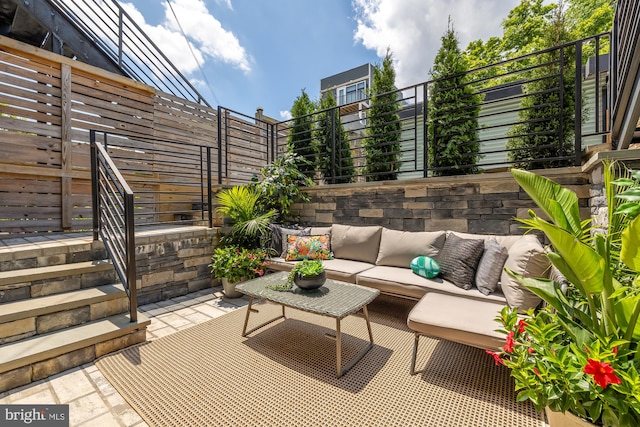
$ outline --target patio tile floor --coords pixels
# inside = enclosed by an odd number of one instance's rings
[[[123,398],[116,391],[93,363],[90,363],[61,373],[43,380],[0,394],[0,404],[69,404],[70,426],[132,427],[148,426]],[[147,330],[147,340],[152,340],[209,320],[246,305],[247,298],[231,299],[224,298],[220,287],[203,290],[157,303],[140,306],[139,310],[152,321]]]

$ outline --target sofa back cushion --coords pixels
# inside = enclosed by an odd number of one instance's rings
[[[379,265],[409,268],[412,260],[418,256],[422,256],[435,257],[445,244],[445,231],[427,232],[416,232],[400,231],[383,228],[381,234],[379,250],[375,264]]]
[[[380,239],[382,227],[378,226],[353,226],[349,225],[333,224],[331,230],[331,248],[335,258],[339,258],[365,262],[374,264],[377,258],[380,244]]]
[[[550,269],[551,264],[546,254],[543,246],[535,235],[524,235],[514,244],[509,249],[509,255],[505,263],[504,267],[524,276],[532,278],[545,278],[549,277]],[[541,301],[540,297],[527,289],[505,271],[503,271],[501,277],[501,288],[509,306],[524,311],[529,308],[536,307]]]

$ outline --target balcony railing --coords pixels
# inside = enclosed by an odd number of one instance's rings
[[[532,169],[580,164],[582,152],[587,146],[605,143],[608,130],[608,94],[607,83],[609,34],[602,34],[590,38],[456,75],[423,83],[378,96],[378,109],[374,108],[375,100],[370,98],[275,124],[276,148],[281,152],[295,139],[298,154],[319,166],[308,173],[327,183],[387,179],[402,179],[443,175],[500,171],[515,164]],[[395,155],[367,156],[367,146],[372,142],[379,152],[394,150]],[[452,143],[461,155],[453,161],[447,155]],[[462,94],[458,99],[448,99],[452,93]]]

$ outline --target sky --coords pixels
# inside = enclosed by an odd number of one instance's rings
[[[289,119],[291,106],[304,89],[312,100],[318,100],[321,79],[367,63],[380,64],[388,48],[392,52],[396,74],[396,87],[400,88],[427,81],[450,16],[462,50],[470,41],[502,35],[501,23],[511,9],[519,4],[520,0],[163,0],[122,0],[120,4],[189,80],[212,106],[220,105],[252,117],[260,106],[266,115],[277,120]],[[190,43],[191,49],[185,48],[183,31]]]

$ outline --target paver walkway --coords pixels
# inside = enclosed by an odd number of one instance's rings
[[[131,426],[142,427],[147,425],[131,407],[110,384],[93,363],[60,373],[44,380],[0,394],[0,404],[69,404],[70,426],[85,426],[116,427]],[[152,340],[209,320],[246,305],[247,301],[246,297],[238,299],[225,299],[220,288],[213,288],[174,298],[170,300],[138,307],[152,321],[147,330],[147,339]]]

